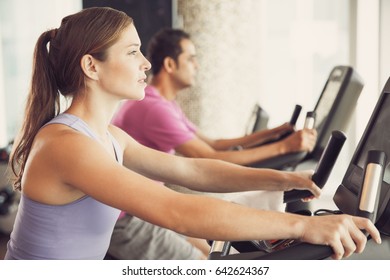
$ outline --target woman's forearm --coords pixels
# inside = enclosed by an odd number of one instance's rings
[[[287,172],[269,169],[250,168],[228,163],[223,161],[218,161],[206,159],[193,159],[186,172],[188,176],[180,182],[174,182],[177,184],[182,185],[194,190],[208,192],[233,192],[258,190],[281,191],[285,191],[293,189],[307,189],[315,193],[315,195],[319,195],[319,191],[317,187],[310,179],[312,172]]]

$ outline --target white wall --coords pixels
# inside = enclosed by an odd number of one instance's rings
[[[382,87],[390,77],[390,35],[389,37],[390,31],[390,0],[380,0],[380,22],[379,55],[379,85]]]
[[[2,50],[2,46],[0,43],[0,148],[6,146],[8,142],[8,138],[6,122],[5,99],[4,85],[3,76],[3,67]],[[1,37],[1,23],[0,25],[0,39]]]
[[[364,80],[365,84],[357,105],[356,124],[356,145],[364,130],[366,125],[376,103],[383,86],[380,83],[379,60],[380,62],[379,52],[380,16],[379,12],[380,2],[379,0],[357,0],[357,27],[356,56],[356,70],[360,73]]]
[[[82,0],[36,0],[32,1],[26,0],[0,0],[0,24],[1,28],[0,41],[0,50],[3,60],[2,66],[3,70],[0,74],[0,99],[2,106],[0,106],[0,117],[6,116],[6,134],[1,133],[1,141],[7,141],[14,138],[21,124],[24,108],[24,104],[28,91],[31,76],[32,62],[32,58],[35,44],[40,34],[49,29],[59,26],[62,18],[67,15],[79,11],[82,7]],[[4,126],[0,125],[0,132],[4,130]]]

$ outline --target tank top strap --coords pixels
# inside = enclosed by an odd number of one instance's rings
[[[95,140],[99,139],[95,132],[91,130],[89,126],[80,118],[74,115],[66,113],[63,113],[58,115],[51,120],[47,123],[46,122],[45,126],[51,124],[63,124],[83,133]],[[107,131],[107,133],[110,139],[113,146],[117,161],[121,164],[123,163],[123,154],[122,149],[118,142],[112,135],[112,134]]]

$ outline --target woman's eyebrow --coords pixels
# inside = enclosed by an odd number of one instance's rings
[[[139,47],[142,45],[138,43],[132,43],[126,46],[127,47],[135,47],[133,46]]]

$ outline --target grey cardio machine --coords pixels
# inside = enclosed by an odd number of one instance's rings
[[[307,113],[313,114],[315,117],[314,127],[318,132],[317,142],[312,152],[308,153],[304,152],[291,153],[264,160],[251,165],[252,167],[263,168],[270,168],[282,170],[293,169],[299,164],[309,161],[311,165],[315,166],[319,159],[333,130],[338,130],[345,131],[352,117],[355,107],[364,85],[362,78],[352,67],[340,65],[333,68],[329,76],[313,110]],[[300,113],[302,106],[296,105],[291,118],[290,123],[295,125]]]
[[[364,252],[360,254],[355,254],[349,259],[390,259],[390,77],[380,96],[366,128],[342,180],[334,195],[333,199],[338,209],[330,215],[341,213],[368,217],[373,221],[381,233],[383,243],[379,245],[369,238]],[[268,241],[262,240],[258,241],[249,241],[229,242],[213,241],[209,259],[239,259],[243,260],[270,259],[278,260],[299,259],[303,260],[310,259],[325,259],[330,257],[333,252],[329,246],[308,244],[297,240],[278,240]],[[238,253],[230,254],[230,248],[234,247]],[[321,158],[318,165],[323,163]],[[332,163],[328,164],[331,170]],[[327,146],[323,153],[327,152]]]

